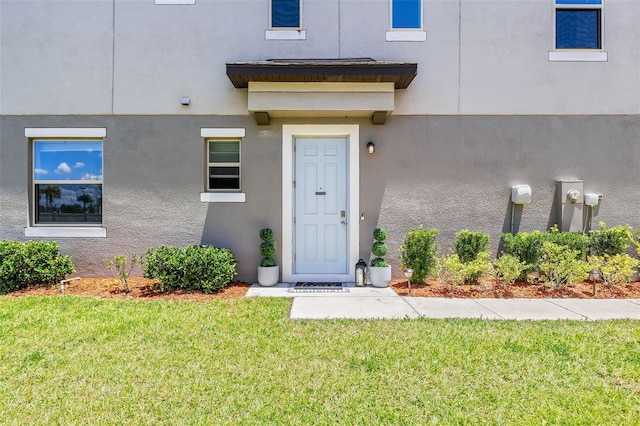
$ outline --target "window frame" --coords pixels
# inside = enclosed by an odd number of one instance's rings
[[[207,162],[206,169],[206,192],[223,193],[238,193],[242,191],[242,144],[241,138],[226,138],[210,137],[205,139],[206,145],[206,158]],[[238,168],[238,173],[237,177],[238,181],[238,188],[223,188],[217,189],[211,187],[211,169],[216,167],[225,168]],[[211,162],[211,145],[216,143],[238,143],[238,162]]]
[[[220,191],[209,191],[209,155],[208,140],[240,140],[239,152],[240,156],[240,163],[242,163],[242,152],[243,140],[246,133],[245,128],[201,128],[201,137],[204,141],[203,153],[204,157],[204,180],[203,185],[205,192],[200,192],[200,201],[204,203],[242,203],[246,202],[246,197],[245,193],[241,192],[242,186],[242,164],[240,164],[240,180],[239,185],[241,190],[232,192],[228,191],[224,192]]]
[[[400,41],[415,41],[422,42],[426,41],[426,32],[424,28],[424,10],[425,4],[424,0],[417,0],[419,3],[419,27],[394,27],[394,2],[399,0],[389,0],[389,29],[385,34],[385,41],[389,42]]]
[[[298,40],[302,41],[307,39],[306,30],[303,29],[303,10],[304,12],[303,0],[298,0],[298,27],[273,27],[273,0],[268,1],[269,6],[268,17],[268,23],[267,28],[265,31],[265,40]]]
[[[297,30],[302,28],[302,0],[286,0],[289,1],[298,1],[298,26],[273,26],[274,17],[274,13],[273,2],[279,0],[269,0],[269,28],[273,30]]]
[[[555,0],[552,2],[553,10],[553,21],[552,42],[553,50],[549,51],[548,59],[552,62],[608,62],[608,53],[605,49],[605,0]],[[557,11],[562,9],[575,10],[598,10],[598,48],[559,48],[557,44],[557,33],[558,29],[557,16]]]

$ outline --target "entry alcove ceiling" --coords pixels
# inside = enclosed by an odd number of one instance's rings
[[[369,58],[353,58],[351,59],[275,59],[253,62],[232,62],[226,64],[227,75],[235,88],[248,89],[248,109],[259,124],[268,124],[270,117],[292,117],[371,116],[373,124],[383,124],[387,115],[393,111],[395,90],[402,90],[408,87],[417,74],[417,63],[411,63],[391,61],[380,61]]]

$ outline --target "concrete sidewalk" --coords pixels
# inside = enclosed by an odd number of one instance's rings
[[[352,284],[345,285],[348,292],[324,292],[294,293],[290,292],[291,284],[284,283],[271,287],[262,287],[254,283],[246,297],[293,297],[290,319],[335,319],[342,318],[359,319],[444,318],[510,319],[519,320],[546,320],[569,319],[578,320],[635,319],[640,320],[640,299],[471,299],[404,297],[399,296],[390,288],[356,287]]]

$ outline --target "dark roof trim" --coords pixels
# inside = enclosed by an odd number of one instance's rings
[[[367,82],[393,82],[395,89],[406,89],[417,74],[417,63],[410,63],[387,61],[378,61],[368,58],[359,58],[355,59],[316,59],[272,60],[252,62],[234,62],[226,64],[227,75],[236,88],[247,88],[249,82],[350,82],[354,83]]]

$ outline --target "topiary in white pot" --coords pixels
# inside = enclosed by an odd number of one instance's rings
[[[258,268],[258,283],[262,286],[273,286],[277,284],[279,280],[279,267],[273,257],[275,250],[275,246],[273,242],[273,231],[269,228],[262,228],[259,233],[262,242],[260,246],[260,253],[263,257]]]
[[[385,228],[376,228],[373,232],[374,242],[372,246],[372,253],[375,257],[371,262],[369,268],[369,278],[372,286],[377,287],[388,287],[391,280],[391,268],[383,257],[387,251],[387,247],[384,241],[387,235]]]

